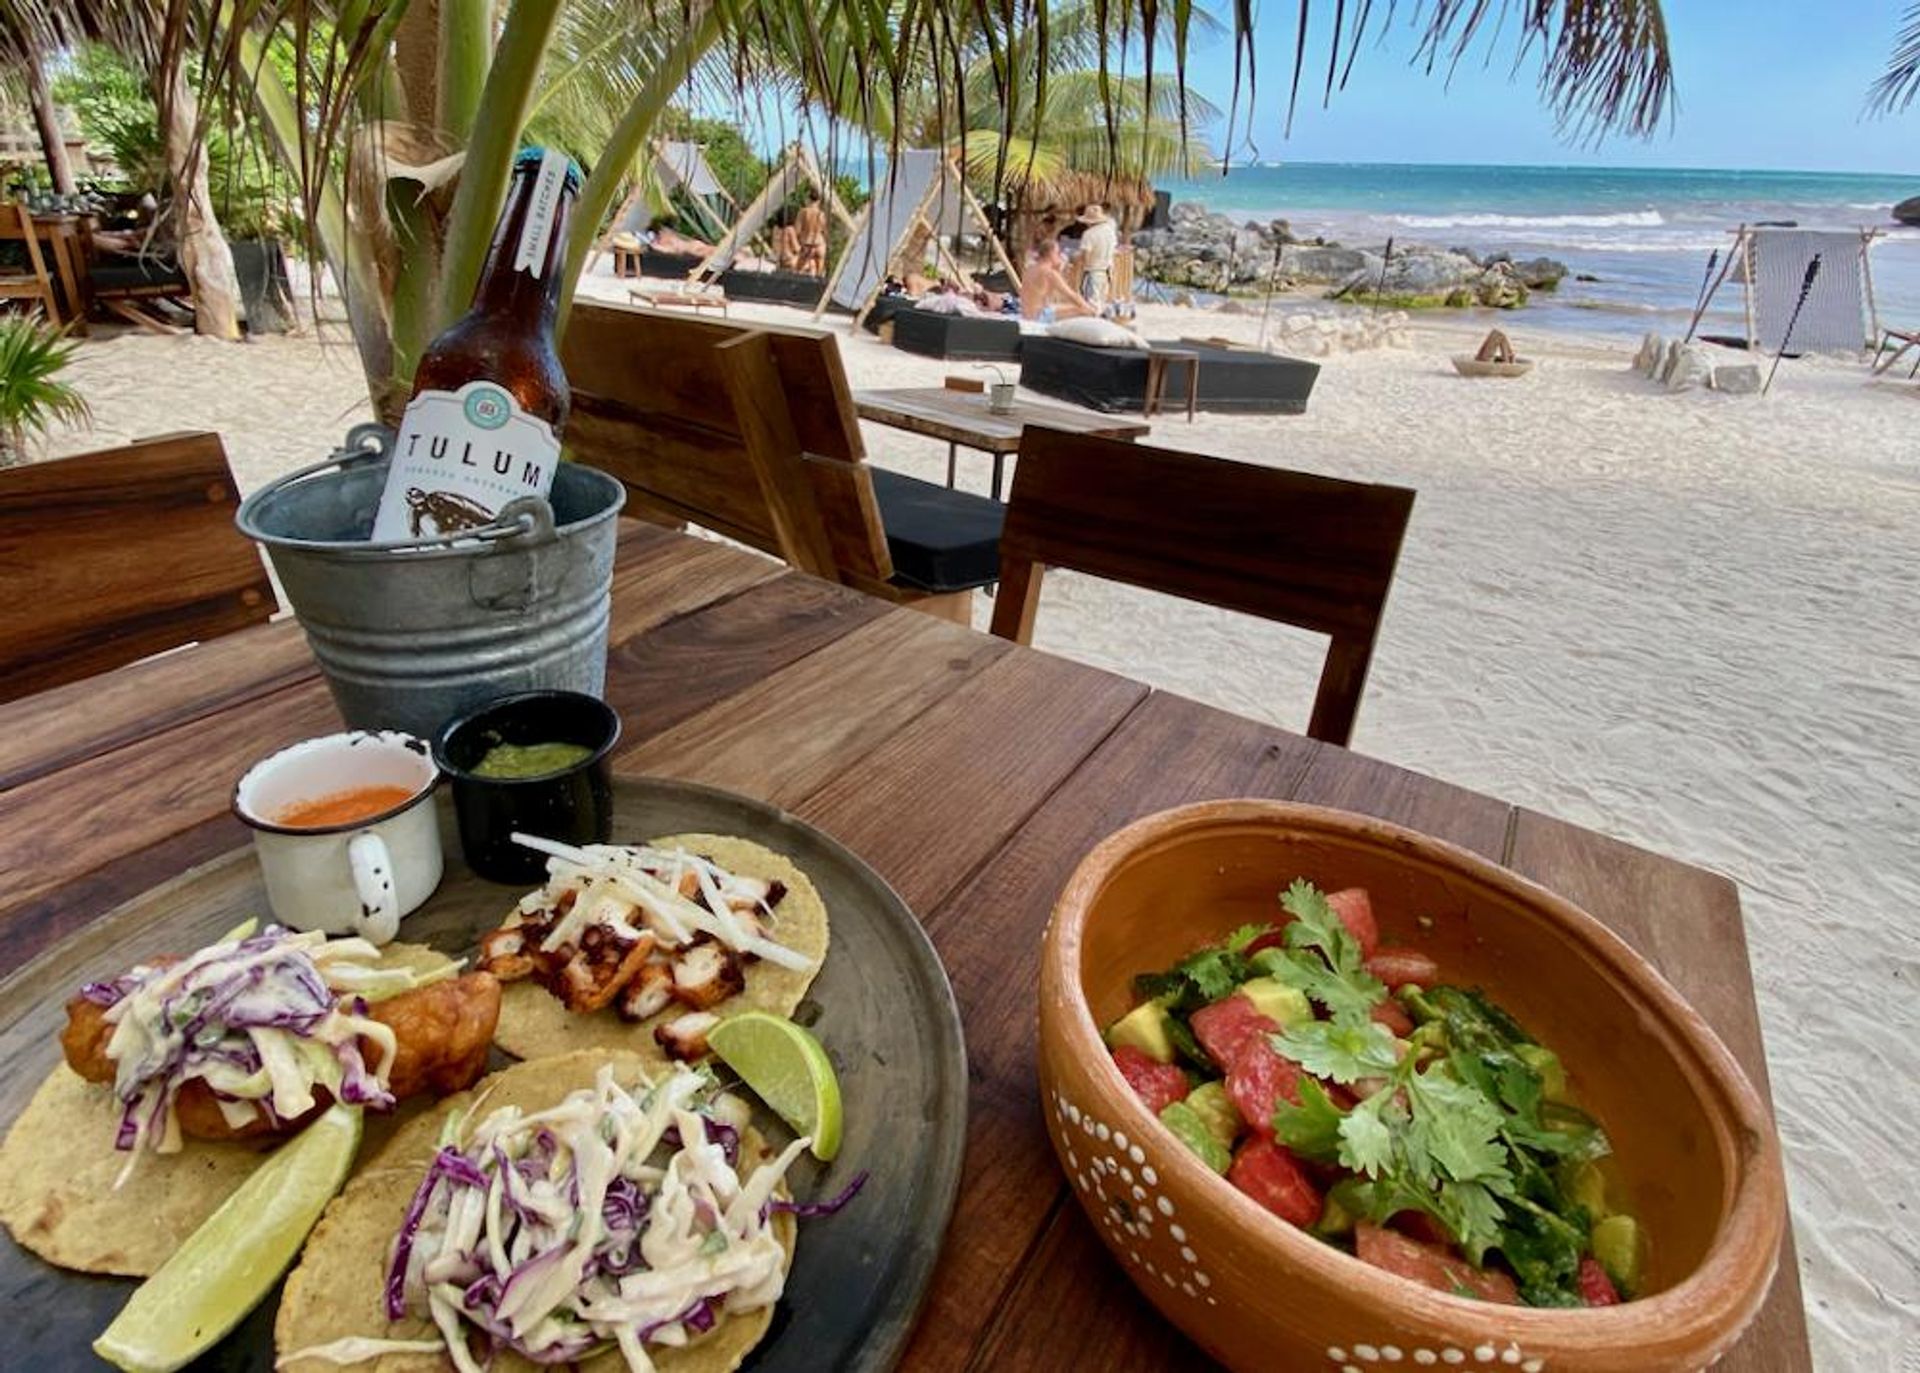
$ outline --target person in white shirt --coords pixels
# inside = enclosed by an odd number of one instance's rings
[[[1112,268],[1118,245],[1118,229],[1100,203],[1089,203],[1081,209],[1076,221],[1085,228],[1081,236],[1081,249],[1077,264],[1081,273],[1081,293],[1097,311],[1103,311],[1111,296]]]

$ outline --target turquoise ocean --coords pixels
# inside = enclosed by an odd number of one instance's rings
[[[1543,323],[1625,334],[1684,329],[1713,250],[1725,256],[1740,222],[1789,221],[1807,228],[1882,228],[1871,255],[1874,292],[1883,324],[1920,328],[1920,229],[1900,228],[1889,215],[1895,201],[1920,193],[1920,175],[1530,166],[1289,163],[1233,167],[1225,174],[1158,182],[1179,201],[1197,201],[1239,220],[1285,219],[1299,237],[1322,236],[1349,246],[1376,247],[1387,240],[1557,258],[1594,281],[1565,280],[1556,293],[1539,293],[1524,314]],[[1742,310],[1739,292],[1732,282],[1718,294],[1707,328],[1738,333]]]

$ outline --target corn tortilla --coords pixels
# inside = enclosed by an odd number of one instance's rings
[[[121,1111],[110,1084],[87,1082],[60,1060],[0,1142],[0,1219],[19,1244],[60,1267],[95,1273],[148,1277],[267,1158],[278,1139],[223,1143],[187,1138],[177,1154],[143,1153],[123,1187],[113,1188],[129,1154],[113,1148]],[[451,960],[422,946],[394,944],[382,951],[382,962],[427,970]],[[381,1116],[368,1116],[369,1141]]]
[[[790,1017],[800,1004],[824,960],[829,942],[828,913],[813,882],[789,859],[760,844],[734,837],[690,833],[651,841],[656,848],[678,848],[707,857],[737,875],[782,882],[788,890],[773,912],[772,938],[812,960],[809,970],[796,972],[758,959],[744,969],[745,990],[711,1008],[722,1017],[753,1009]],[[528,977],[504,984],[495,1042],[502,1050],[525,1060],[584,1050],[634,1052],[655,1065],[670,1061],[654,1037],[654,1028],[689,1012],[677,1002],[648,1020],[630,1023],[610,1007],[588,1014],[572,1013],[559,999]]]
[[[317,1360],[289,1360],[299,1351],[351,1337],[411,1340],[438,1338],[431,1321],[421,1316],[390,1323],[384,1312],[384,1284],[391,1244],[437,1145],[446,1116],[484,1096],[482,1112],[513,1105],[529,1113],[549,1109],[573,1091],[591,1087],[601,1065],[611,1064],[621,1085],[632,1085],[655,1068],[637,1055],[586,1051],[521,1063],[482,1080],[473,1090],[448,1098],[407,1125],[327,1208],[285,1285],[274,1330],[279,1368],[320,1373],[337,1366]],[[654,1347],[648,1351],[659,1373],[724,1373],[737,1368],[770,1328],[773,1307],[747,1313],[723,1314],[710,1334],[682,1348]],[[432,1373],[453,1367],[444,1354],[388,1354],[351,1367],[382,1373]],[[625,1365],[616,1348],[575,1365],[584,1373],[612,1373]],[[742,1132],[742,1162],[771,1158],[775,1153],[755,1130]],[[541,1367],[511,1352],[496,1357],[490,1367],[497,1373]],[[790,1266],[796,1237],[793,1217],[784,1215],[775,1221]]]

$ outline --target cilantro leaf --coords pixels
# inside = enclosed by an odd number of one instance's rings
[[[1302,1103],[1298,1107],[1282,1098],[1276,1101],[1272,1121],[1276,1140],[1301,1157],[1320,1163],[1333,1163],[1339,1159],[1341,1140],[1340,1127],[1345,1115],[1331,1101],[1317,1080],[1303,1076],[1298,1085]]]
[[[1236,987],[1252,974],[1247,961],[1234,951],[1222,948],[1208,948],[1190,956],[1175,966],[1174,971],[1187,977],[1198,991],[1203,1003],[1211,1003],[1231,994]]]
[[[1500,1136],[1506,1119],[1502,1111],[1478,1089],[1431,1071],[1409,1075],[1407,1086],[1412,1109],[1411,1128],[1423,1155],[1455,1182],[1511,1181],[1506,1147]]]
[[[1297,949],[1318,949],[1336,972],[1359,971],[1364,960],[1360,947],[1319,889],[1303,879],[1296,879],[1281,897],[1281,906],[1296,918],[1285,930],[1288,946]]]
[[[1394,1087],[1387,1086],[1355,1107],[1341,1121],[1338,1128],[1342,1143],[1339,1158],[1342,1165],[1371,1177],[1379,1177],[1392,1171],[1395,1161],[1395,1125],[1400,1124],[1405,1111],[1396,1104]]]
[[[1491,1188],[1481,1183],[1448,1182],[1441,1186],[1430,1211],[1460,1243],[1466,1256],[1476,1267],[1483,1266],[1486,1252],[1499,1242],[1504,1211],[1500,1201]]]
[[[1343,974],[1333,969],[1317,954],[1305,950],[1268,948],[1255,955],[1253,961],[1254,970],[1293,987],[1325,1007],[1336,1023],[1349,1024],[1367,1024],[1373,1007],[1386,998],[1385,986],[1364,972]]]
[[[1274,927],[1269,923],[1247,923],[1229,933],[1223,942],[1225,948],[1234,953],[1244,953],[1245,949],[1255,940],[1271,931]]]
[[[1362,1078],[1390,1075],[1397,1065],[1393,1034],[1384,1027],[1369,1021],[1345,1024],[1335,1021],[1314,1021],[1289,1027],[1272,1040],[1276,1051],[1300,1064],[1310,1074],[1348,1085]]]

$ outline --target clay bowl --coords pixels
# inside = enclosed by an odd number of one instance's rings
[[[1704,1368],[1732,1344],[1760,1307],[1773,1278],[1786,1217],[1778,1143],[1767,1111],[1727,1050],[1670,986],[1619,938],[1569,903],[1468,852],[1383,822],[1330,810],[1254,800],[1198,804],[1145,818],[1107,839],[1080,864],[1058,901],[1044,941],[1040,1016],[1040,1072],[1046,1126],[1071,1186],[1102,1240],[1159,1310],[1217,1358],[1238,1369],[1358,1369],[1378,1364],[1622,1373]],[[1361,1263],[1269,1214],[1207,1169],[1149,1114],[1112,1066],[1099,1030],[1132,1007],[1131,977],[1164,967],[1242,923],[1277,916],[1277,893],[1297,875],[1328,889],[1368,887],[1385,942],[1428,951],[1451,982],[1482,986],[1563,1059],[1581,1104],[1598,1116],[1614,1141],[1620,1190],[1650,1240],[1642,1298],[1611,1309],[1567,1311],[1493,1305],[1434,1291]]]

